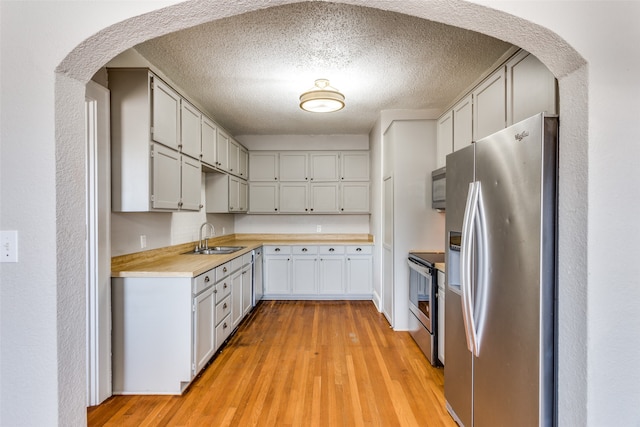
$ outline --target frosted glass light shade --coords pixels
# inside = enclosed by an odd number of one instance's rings
[[[306,111],[320,113],[333,112],[343,109],[345,105],[345,99],[344,95],[334,88],[329,85],[329,81],[325,79],[319,79],[315,81],[315,87],[304,93],[300,97],[300,108]]]

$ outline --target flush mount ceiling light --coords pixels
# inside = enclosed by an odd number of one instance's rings
[[[300,96],[300,108],[306,111],[320,113],[324,113],[337,111],[343,109],[345,105],[344,101],[345,99],[344,95],[330,85],[328,79],[316,79],[314,87]]]

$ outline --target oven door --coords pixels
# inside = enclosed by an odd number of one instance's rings
[[[432,320],[435,313],[433,307],[435,300],[435,296],[433,292],[432,269],[417,263],[410,259],[408,261],[410,271],[409,307],[411,311],[431,334],[434,332],[432,327],[433,323]]]

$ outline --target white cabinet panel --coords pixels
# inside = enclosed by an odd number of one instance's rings
[[[281,152],[279,158],[280,165],[279,172],[279,181],[299,182],[308,180],[308,167],[307,169],[308,156],[306,153],[294,152]]]
[[[506,63],[507,81],[507,127],[541,112],[545,112],[549,114],[557,114],[556,102],[557,96],[557,87],[555,78],[545,65],[534,56],[525,51],[521,51]]]
[[[436,168],[440,168],[446,166],[446,156],[453,151],[453,111],[450,110],[438,119],[437,128],[437,144],[436,149],[437,161]]]
[[[252,182],[273,182],[278,181],[279,171],[279,155],[275,152],[251,152],[249,155],[249,177]]]
[[[290,283],[291,275],[290,271],[291,269],[291,259],[289,255],[275,256],[267,256],[266,251],[265,250],[264,267],[264,291],[265,295],[271,294],[276,295],[280,295],[291,294],[291,288]]]
[[[253,278],[252,276],[253,272],[251,264],[243,268],[242,273],[242,302],[243,316],[249,313],[253,307],[252,296],[252,282]]]
[[[239,178],[229,175],[221,173],[207,173],[206,178],[205,194],[206,196],[206,211],[209,213],[241,213],[247,211],[247,183]]]
[[[193,326],[194,332],[194,362],[195,366],[194,375],[198,373],[205,365],[212,356],[215,351],[215,310],[214,287],[212,286],[194,299],[194,322]]]
[[[473,140],[477,141],[506,127],[506,96],[505,67],[501,67],[480,84],[472,93],[473,97]]]
[[[180,199],[181,183],[180,179],[181,171],[181,156],[178,152],[158,144],[153,144],[152,158],[153,168],[152,193],[151,197],[152,201],[152,207],[155,209],[169,209],[178,210]]]
[[[339,181],[339,154],[332,152],[310,153],[310,181]]]
[[[343,152],[341,155],[341,180],[346,181],[370,181],[370,176],[369,170],[370,163],[369,152]]]
[[[229,171],[229,136],[222,130],[218,128],[217,132],[216,147],[216,166],[220,169],[225,171]]]
[[[453,115],[453,152],[472,144],[473,139],[473,112],[472,95],[469,95],[454,106],[452,111]]]
[[[320,257],[319,280],[319,294],[326,294],[339,295],[345,293],[344,280],[344,256],[340,255],[339,256],[321,255]]]
[[[238,163],[239,170],[238,177],[239,175],[242,179],[247,180],[248,178],[248,170],[249,154],[247,150],[243,147],[241,145],[240,150],[239,160]]]
[[[216,166],[216,148],[217,126],[210,120],[203,115],[201,125],[201,140],[202,162],[210,166]]]
[[[372,282],[373,266],[372,255],[357,255],[347,254],[347,274],[347,293],[352,294],[371,294],[372,290]]]
[[[229,138],[228,147],[228,172],[234,175],[239,175],[240,169],[239,163],[240,157],[240,147],[236,142]]]
[[[179,131],[180,127],[180,104],[181,98],[178,93],[159,79],[153,76],[152,81],[152,140],[176,150],[179,148],[180,135]]]
[[[314,213],[336,213],[340,212],[339,201],[339,185],[336,183],[312,183],[310,187],[311,198],[310,211]]]
[[[231,277],[231,305],[232,303],[231,312],[231,321],[232,329],[238,326],[243,317],[242,298],[242,271],[238,270]]]
[[[299,295],[317,294],[317,263],[318,261],[317,254],[312,254],[308,255],[293,255],[292,274],[292,293]]]
[[[202,114],[198,109],[183,99],[181,100],[181,139],[180,148],[181,152],[194,158],[200,159],[201,151],[201,130]]]
[[[201,196],[202,176],[201,164],[200,161],[183,155],[181,158],[181,195],[180,210],[188,210],[199,211],[202,206]]]
[[[341,199],[340,210],[344,213],[370,213],[370,208],[369,196],[370,192],[369,183],[359,182],[343,182],[341,185]]]
[[[307,202],[308,194],[308,185],[305,183],[281,183],[279,190],[280,195],[279,200],[279,212],[284,213],[303,213],[308,212]]]
[[[276,183],[257,183],[251,182],[249,185],[249,209],[251,213],[277,213],[279,209],[279,185]]]

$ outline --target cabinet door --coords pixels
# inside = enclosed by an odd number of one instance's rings
[[[544,112],[555,115],[557,111],[556,105],[557,87],[553,74],[534,56],[525,51],[521,51],[506,64],[507,82],[507,126],[511,125],[539,113]]]
[[[253,182],[260,182],[258,181],[271,182],[278,181],[279,174],[278,169],[279,157],[277,152],[253,152],[249,154],[249,179]]]
[[[240,180],[235,177],[229,177],[229,181],[228,186],[229,184],[228,197],[228,211],[232,212],[241,211],[240,202]]]
[[[195,369],[193,373],[195,375],[204,367],[215,351],[215,311],[214,288],[211,287],[195,298],[193,310],[193,345],[194,363]]]
[[[310,295],[318,293],[317,284],[317,264],[318,260],[317,255],[303,255],[299,256],[293,255],[292,290],[293,294],[298,295]]]
[[[216,149],[216,166],[220,169],[227,171],[229,170],[229,160],[228,156],[229,150],[229,136],[225,132],[220,129],[217,130]]]
[[[194,158],[200,159],[201,151],[201,126],[202,116],[199,110],[183,99],[181,102],[181,141],[180,148],[183,153]]]
[[[473,110],[472,95],[468,95],[468,96],[456,104],[453,108],[453,152],[472,144],[473,139],[473,118],[472,114]]]
[[[242,271],[242,302],[243,316],[249,313],[252,308],[252,270],[251,265],[245,267]]]
[[[438,302],[437,306],[438,312],[437,316],[438,320],[437,327],[437,333],[438,341],[437,346],[438,358],[443,365],[445,361],[445,276],[444,272],[437,270],[438,290]]]
[[[472,93],[473,97],[473,140],[476,141],[505,128],[506,124],[506,97],[505,68],[501,67],[480,84]]]
[[[341,184],[341,203],[340,210],[344,213],[369,213],[370,209],[369,198],[370,189],[369,188],[369,183],[358,182],[352,183],[347,183],[345,182]]]
[[[290,281],[290,266],[291,258],[288,256],[265,256],[264,260],[264,293],[273,295],[280,294],[291,294]]]
[[[280,153],[279,160],[280,164],[279,169],[279,177],[280,181],[290,181],[294,182],[307,181],[308,179],[307,161],[308,156],[306,153],[292,152],[285,152]]]
[[[240,148],[238,144],[234,141],[230,139],[228,145],[228,170],[231,174],[235,175],[239,175],[239,169]]]
[[[179,128],[180,116],[180,105],[181,99],[177,92],[176,92],[163,82],[154,76],[152,79],[152,130],[151,134],[153,141],[157,142],[174,149],[178,151],[180,138]]]
[[[203,116],[201,123],[202,147],[201,146],[202,156],[202,162],[210,166],[216,166],[216,148],[217,126],[210,120]]]
[[[310,181],[339,181],[339,153],[327,152],[325,153],[311,153],[310,156]]]
[[[247,212],[248,210],[248,185],[245,181],[239,180],[238,185],[239,185],[238,204],[240,213],[241,212]]]
[[[172,209],[177,210],[180,202],[181,184],[181,156],[178,152],[158,144],[153,144],[151,155],[152,155],[152,174],[153,178],[151,199],[152,209]]]
[[[345,290],[344,287],[344,256],[334,256],[320,255],[320,272],[319,276],[320,280],[319,287],[319,292],[322,294],[343,294]]]
[[[241,321],[243,317],[243,311],[242,307],[243,303],[242,298],[242,271],[236,271],[231,278],[231,316],[232,328],[235,328]]]
[[[305,183],[281,183],[280,186],[279,212],[284,213],[304,213],[308,212],[307,201],[308,185]]]
[[[243,147],[240,147],[239,164],[239,171],[238,176],[246,180],[248,179],[248,164],[249,154],[247,150]]]
[[[251,182],[249,186],[249,211],[252,213],[278,213],[279,205],[279,187],[277,183],[255,183]]]
[[[346,181],[369,181],[370,177],[369,170],[370,161],[369,152],[343,152],[341,155],[341,180]]]
[[[359,256],[347,255],[347,294],[371,295],[372,291],[372,275],[373,269],[372,256]]]
[[[437,146],[436,150],[437,160],[436,168],[440,168],[446,166],[446,155],[450,154],[453,150],[453,111],[448,111],[447,113],[440,117],[437,123]]]
[[[339,185],[336,183],[313,183],[310,187],[311,198],[310,211],[314,213],[336,213],[340,212],[339,201]]]
[[[200,161],[183,155],[181,158],[181,197],[180,208],[183,210],[191,210],[198,211],[202,206],[201,196],[202,182],[201,164]]]

